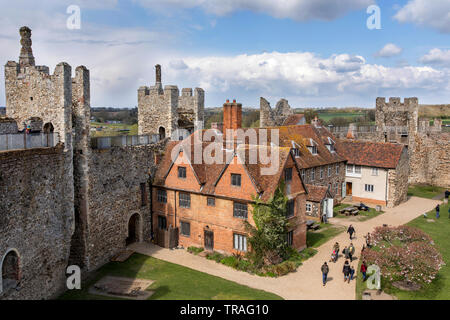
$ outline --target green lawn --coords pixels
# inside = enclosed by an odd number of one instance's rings
[[[307,246],[310,247],[316,248],[320,246],[325,243],[332,238],[345,231],[345,227],[341,226],[337,226],[332,224],[327,224],[321,223],[320,228],[316,231],[311,230],[307,231]]]
[[[150,279],[156,281],[148,288],[156,292],[149,298],[152,300],[181,300],[185,299],[190,300],[281,300],[282,298],[274,294],[259,290],[254,289],[217,277],[175,264],[167,262],[140,254],[135,254],[126,261],[122,263],[116,262],[111,262],[102,267],[98,272],[93,279],[82,285],[82,290],[68,291],[59,298],[61,299],[86,300],[109,299],[110,298],[88,294],[89,287],[105,275]]]
[[[358,216],[356,216],[357,220],[360,221],[365,221],[373,218],[379,215],[385,213],[382,211],[377,212],[374,208],[370,208],[369,211],[364,211],[360,210]],[[344,215],[339,213],[339,210],[353,205],[349,204],[344,204],[344,203],[334,207],[333,212],[334,210],[334,217],[341,219],[351,218],[353,216],[346,216]]]
[[[107,136],[127,135],[137,135],[138,131],[138,125],[136,124],[132,125],[124,124],[110,124],[95,122],[91,122],[90,125],[91,128],[102,127],[107,127],[102,129],[102,131],[92,131],[91,134],[92,137]],[[117,130],[128,129],[131,130],[127,133],[121,132]]]
[[[413,196],[432,199],[434,197],[438,195],[443,193],[445,190],[445,188],[427,185],[410,185],[408,189],[408,196]]]
[[[432,219],[436,222],[429,222],[422,216],[408,223],[407,225],[418,228],[430,235],[441,253],[446,264],[439,272],[436,279],[430,284],[415,292],[402,291],[388,284],[382,282],[382,287],[385,292],[396,296],[402,300],[450,300],[450,244],[449,240],[450,220],[448,214],[449,205],[441,205],[441,219],[436,219],[434,209],[428,213],[428,219]],[[362,291],[364,291],[365,286],[360,279],[357,279],[357,285],[356,290],[357,298],[360,300]]]

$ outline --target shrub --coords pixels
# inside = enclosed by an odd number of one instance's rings
[[[187,248],[187,250],[188,252],[196,255],[205,250],[203,248],[193,247],[195,246],[191,246]]]
[[[207,254],[207,259],[216,261],[216,262],[220,263],[223,258],[224,260],[225,256],[217,252],[215,252]]]
[[[387,281],[410,281],[417,284],[423,284],[430,283],[436,276],[439,270],[444,264],[442,257],[438,250],[434,246],[432,240],[429,236],[420,230],[409,226],[395,227],[397,228],[385,227],[377,228],[372,235],[375,247],[371,249],[364,250],[361,257],[369,264],[376,264],[381,270],[381,274]]]

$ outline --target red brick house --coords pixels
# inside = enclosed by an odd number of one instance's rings
[[[162,237],[178,229],[178,244],[184,247],[195,246],[227,253],[248,251],[247,236],[243,221],[253,224],[252,211],[253,196],[268,201],[282,180],[286,185],[285,192],[289,200],[287,214],[291,227],[286,237],[289,244],[299,250],[306,248],[306,223],[305,212],[307,191],[301,177],[301,172],[291,148],[266,145],[254,145],[233,140],[231,149],[220,142],[199,142],[195,144],[195,133],[185,140],[169,142],[162,160],[154,178],[152,190],[152,206],[153,226],[156,237]],[[224,130],[240,128],[242,106],[234,102],[224,104]],[[259,161],[253,162],[250,156],[251,152],[278,155],[276,169],[272,175],[263,175],[261,170],[273,164]],[[195,147],[203,146],[202,150],[215,150],[211,153],[222,163],[197,163]],[[169,242],[156,240],[161,245],[165,245]],[[204,131],[196,133],[202,135]]]

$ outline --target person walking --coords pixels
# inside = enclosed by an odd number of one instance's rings
[[[371,237],[369,231],[365,237],[366,239],[366,244],[367,248],[370,248],[371,246]]]
[[[365,261],[363,261],[361,265],[360,272],[362,273],[363,277],[363,281],[366,281],[366,278],[367,266]]]
[[[352,264],[350,271],[350,280],[353,280],[354,278],[355,273],[355,269],[353,265]]]
[[[353,234],[356,233],[356,232],[353,226],[351,225],[350,225],[347,231],[347,234],[348,232],[350,236],[350,240],[354,239],[353,238]]]
[[[338,259],[340,247],[338,242],[336,242],[334,246],[335,254],[335,258],[334,262],[336,262]]]
[[[322,274],[323,286],[325,286],[327,281],[327,277],[329,270],[329,266],[328,268],[327,262],[324,262],[324,263],[321,268]]]
[[[346,260],[347,259],[348,261],[349,257],[349,251],[347,247],[348,246],[345,246],[342,252]]]
[[[353,257],[355,253],[355,246],[354,248],[353,243],[351,243],[348,249],[349,250],[349,254],[350,262],[354,261],[353,260]]]
[[[343,268],[344,280],[345,283],[347,281],[350,282],[350,273],[351,269],[348,261],[345,261]]]
[[[440,217],[440,207],[439,203],[436,207],[436,219],[439,219]]]

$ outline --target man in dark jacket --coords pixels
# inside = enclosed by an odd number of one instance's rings
[[[324,262],[324,263],[321,268],[322,274],[323,278],[322,276],[323,282],[323,286],[325,286],[327,281],[327,277],[329,270],[329,266],[328,268],[327,262]]]
[[[350,283],[350,276],[351,268],[348,261],[345,261],[345,263],[343,267],[344,278],[344,282],[347,281]]]
[[[351,225],[350,225],[347,231],[347,234],[348,232],[350,236],[350,240],[352,240],[352,237],[355,232],[356,232],[353,226]]]

